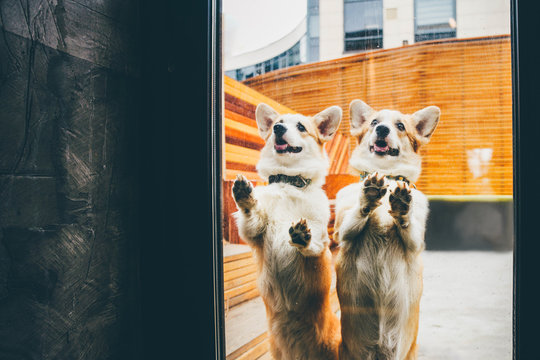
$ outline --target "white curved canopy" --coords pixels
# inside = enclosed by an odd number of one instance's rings
[[[225,71],[259,63],[272,58],[287,50],[299,41],[306,32],[307,0],[223,0],[223,47],[224,65]]]

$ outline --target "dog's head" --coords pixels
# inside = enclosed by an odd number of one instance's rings
[[[256,120],[260,136],[264,139],[266,143],[262,150],[260,160],[257,166],[258,173],[266,180],[271,175],[282,174],[293,176],[300,175],[320,184],[324,181],[328,167],[328,159],[323,144],[332,139],[339,126],[342,116],[342,109],[337,106],[330,107],[312,117],[305,116],[298,114],[287,114],[281,115],[268,105],[262,103],[257,106],[256,113]]]
[[[360,172],[365,171],[369,172],[380,171],[387,175],[404,176],[413,182],[417,180],[421,170],[421,159],[419,153],[420,147],[428,143],[438,123],[440,115],[440,109],[435,106],[430,106],[418,111],[411,115],[402,114],[401,112],[392,110],[384,110],[376,111],[361,100],[355,100],[350,103],[351,134],[358,139],[358,144],[351,156],[350,163],[353,168]]]

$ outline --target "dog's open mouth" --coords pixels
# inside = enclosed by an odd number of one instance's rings
[[[370,150],[371,152],[376,154],[382,156],[386,155],[395,156],[399,155],[399,149],[395,148],[391,148],[385,140],[376,140],[374,144],[370,146]]]
[[[281,154],[284,153],[298,153],[302,151],[302,147],[295,147],[291,146],[282,138],[276,138],[274,147],[277,153]]]

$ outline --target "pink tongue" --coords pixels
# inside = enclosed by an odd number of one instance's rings
[[[389,146],[388,145],[384,147],[380,147],[376,145],[374,145],[374,150],[377,152],[385,152],[389,150]]]
[[[280,144],[275,144],[275,149],[278,150],[284,150],[286,149],[288,145],[286,144],[278,145]]]

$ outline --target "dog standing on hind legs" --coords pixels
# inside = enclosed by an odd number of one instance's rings
[[[424,247],[424,236],[428,210],[428,199],[411,185],[417,180],[421,170],[420,146],[428,143],[439,121],[440,109],[434,106],[427,107],[410,115],[405,115],[397,111],[387,110],[376,111],[360,100],[355,100],[350,104],[351,134],[358,138],[358,144],[351,155],[350,164],[361,176],[360,182],[341,189],[336,196],[335,237],[341,246],[336,263],[337,289],[341,310],[342,343],[340,349],[340,360],[397,360],[417,358],[416,338],[418,333],[419,309],[423,284],[422,277],[423,267],[420,255]]]
[[[266,310],[271,354],[275,360],[337,360],[340,340],[340,324],[330,305],[330,289],[332,277],[332,258],[329,248],[327,226],[330,216],[329,203],[326,195],[322,189],[329,164],[323,145],[333,137],[341,121],[342,109],[334,105],[312,117],[290,114],[280,115],[268,105],[260,104],[256,110],[256,119],[260,135],[265,141],[257,167],[259,175],[269,182],[267,186],[253,187],[242,175],[238,176],[233,186],[233,195],[239,211],[235,213],[240,235],[252,248],[258,270],[258,285]]]

